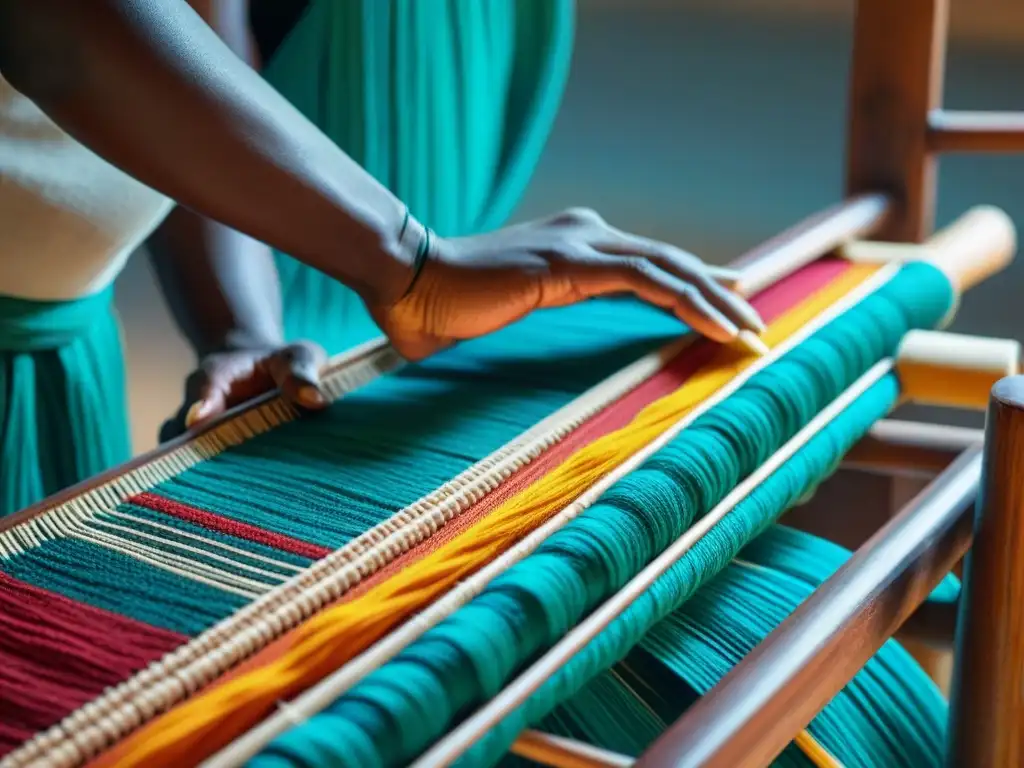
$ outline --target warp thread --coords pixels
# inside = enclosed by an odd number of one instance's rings
[[[117,508],[122,539],[133,538],[131,530],[153,533],[152,524],[164,525],[163,538],[176,539],[169,527],[192,536],[186,543],[214,550],[215,544],[301,566],[329,549],[314,541],[343,542],[407,504],[646,351],[663,344],[679,326],[667,315],[638,303],[606,300],[539,313],[490,337],[474,341],[355,392],[330,408],[331,413],[262,435],[215,457]],[[41,551],[0,562],[0,570],[81,601],[180,633],[194,635],[238,609],[238,598],[89,541],[58,539],[47,542]],[[848,263],[823,259],[757,296],[755,304],[769,321],[791,307],[795,299],[813,294],[849,270]],[[684,381],[715,347],[700,344],[641,388],[652,399],[667,393],[666,386]],[[23,711],[17,720],[37,724],[70,713],[48,708],[39,717]],[[599,434],[610,429],[607,418],[622,409],[611,409],[593,420]],[[29,700],[21,685],[7,688],[12,699]],[[396,476],[391,456],[397,456],[403,471]],[[650,399],[628,405],[631,413]],[[92,568],[101,569],[109,578],[97,578]],[[566,444],[586,436],[585,427]],[[288,535],[290,531],[307,534],[307,540]]]
[[[902,336],[911,328],[932,327],[947,313],[953,290],[943,275],[926,264],[905,267],[893,280],[753,378],[735,394],[703,416],[641,468],[611,488],[594,507],[550,537],[535,553],[493,581],[481,595],[420,638],[392,661],[370,675],[330,708],[294,730],[294,742],[316,746],[317,764],[394,766],[415,756],[475,704],[494,695],[527,660],[557,640],[604,597],[620,587],[740,481],[879,359],[894,354]],[[762,525],[810,487],[808,478],[796,483],[790,477],[787,486],[775,489],[762,510]],[[826,474],[843,455],[832,443],[817,441],[826,465],[814,478]],[[846,447],[884,412],[877,412],[858,433],[844,421]],[[889,405],[896,401],[896,380],[887,378]],[[736,549],[746,540],[733,540]]]

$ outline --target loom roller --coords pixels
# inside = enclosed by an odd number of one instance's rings
[[[904,402],[978,409],[987,406],[989,392],[998,380],[1018,372],[1021,345],[1011,340],[978,338],[941,332],[912,331],[905,336],[894,365],[902,385]],[[849,259],[882,262],[924,260],[940,266],[960,293],[1008,265],[1017,249],[1013,223],[996,208],[976,208],[921,246],[856,243],[842,249]],[[545,678],[604,627],[672,562],[685,551],[687,542],[700,534],[692,529],[633,582],[595,612],[501,693],[418,761],[417,768],[448,763],[500,718],[500,713],[522,702]],[[512,751],[544,764],[562,766],[585,760],[583,764],[612,766],[630,764],[624,756],[594,753],[594,747],[534,732]],[[792,455],[801,443],[795,438],[774,455],[763,469],[740,485],[732,495],[696,525],[706,531],[774,469]],[[862,391],[893,364],[886,360],[867,373],[852,389],[851,396]],[[748,291],[755,292],[763,279],[755,269],[752,278],[749,270],[739,284]],[[839,411],[835,409],[808,425],[806,436],[814,433]]]
[[[993,383],[1017,371],[1020,350],[1018,342],[1001,339],[984,339],[934,331],[912,331],[906,335],[895,361],[885,361],[872,369],[846,398],[845,403],[894,366],[903,386],[903,401],[970,408],[983,408]],[[961,293],[1008,264],[1015,251],[1015,234],[1010,219],[994,208],[976,208],[921,246],[893,246],[858,241],[842,249],[850,260],[879,262],[926,260],[941,267]],[[420,767],[447,764],[500,717],[500,713],[522,702],[546,677],[605,626],[685,549],[685,540],[692,542],[700,532],[690,530],[677,549],[666,552],[657,563],[594,613],[500,694],[415,764]],[[348,666],[307,692],[203,765],[219,768],[237,764],[294,723],[309,716],[339,696],[351,681]],[[542,764],[557,766],[592,765],[615,766],[633,764],[629,759],[583,743],[534,731],[525,734],[512,751]],[[780,465],[809,437],[842,409],[831,409],[804,431],[801,440],[789,443],[699,525],[703,531],[722,517],[769,473]],[[804,259],[788,264],[751,265],[746,269],[737,290],[748,296],[773,283]],[[639,456],[614,475],[621,476],[639,463]]]
[[[991,209],[975,210],[951,228],[931,241],[924,252],[949,274],[960,290],[968,288],[989,271],[1005,265],[1012,253],[1013,241],[1012,227],[1003,215]],[[928,383],[932,374],[956,368],[961,361],[969,361],[964,368],[977,374],[970,380],[977,383],[987,376],[989,381],[999,378],[1016,366],[1016,349],[1014,344],[993,341],[982,345],[973,345],[957,337],[933,332],[914,332],[905,339],[898,366],[901,371],[922,371],[926,374],[917,378]],[[749,292],[756,292],[757,288],[775,280],[807,259],[807,254],[798,254],[787,266],[776,261],[748,267],[744,275],[744,288]],[[958,394],[960,404],[977,402],[981,399],[976,391]],[[302,698],[287,707],[289,718],[302,715]],[[356,357],[355,380],[366,374],[357,373],[361,366],[366,367],[366,350]],[[530,734],[523,743],[548,743],[541,734]],[[858,251],[863,255],[866,246],[857,245],[848,249],[851,253]],[[927,395],[930,400],[941,400],[943,394],[939,392]],[[961,352],[971,348],[972,354],[965,357]],[[916,397],[913,388],[904,394]],[[910,252],[904,250],[902,258],[910,257]],[[506,690],[515,690],[515,684]],[[316,687],[308,695],[316,693]]]

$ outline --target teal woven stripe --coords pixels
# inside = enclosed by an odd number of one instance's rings
[[[322,713],[282,737],[267,749],[268,759],[288,758],[299,764],[400,765],[418,753],[472,706],[495,694],[523,663],[559,638],[604,597],[626,581],[839,394],[876,361],[894,353],[903,335],[913,327],[933,327],[945,314],[953,298],[947,280],[929,265],[910,265],[891,282],[756,376],[725,402],[708,412],[640,469],[618,483],[592,508],[549,538],[535,553],[493,581],[480,596],[429,632]],[[687,594],[720,569],[739,548],[834,465],[848,446],[895,402],[898,384],[888,376],[827,433],[817,438],[791,470],[781,472],[747,504],[758,514],[721,527],[713,538],[719,553],[671,593],[652,590],[661,600],[640,601],[631,616],[636,624],[625,646],[615,646],[615,636],[591,647],[614,651],[601,666],[585,654],[567,669],[577,670],[577,685],[625,654],[655,620],[665,615],[667,596]],[[572,691],[555,689],[539,708],[500,730],[474,754],[477,761],[499,757],[524,724],[537,719]],[[687,558],[685,568],[695,569],[694,558]]]
[[[243,598],[174,574],[98,545],[72,538],[50,540],[18,556],[0,560],[0,569],[15,578],[96,607],[117,613],[150,625],[189,635],[195,635],[243,606],[247,601]]]
[[[280,427],[206,461],[152,490],[156,494],[278,533],[335,549],[428,493],[593,386],[645,354],[678,337],[679,324],[669,315],[631,301],[604,299],[565,309],[541,312],[495,334],[455,347],[432,359],[376,381],[342,399],[321,415]]]

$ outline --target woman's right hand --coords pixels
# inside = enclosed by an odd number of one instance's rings
[[[742,329],[760,333],[765,328],[755,309],[729,288],[739,276],[734,272],[706,265],[694,255],[669,245],[614,229],[595,212],[585,209],[571,209],[557,216],[516,225],[483,235],[448,240],[431,238],[433,244],[416,279],[403,297],[388,305],[369,306],[371,313],[398,352],[408,359],[421,359],[454,342],[493,332],[537,309],[571,304],[596,296],[629,293],[669,311],[696,331],[719,342],[731,341]]]

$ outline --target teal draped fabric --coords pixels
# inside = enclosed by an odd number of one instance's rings
[[[0,516],[7,515],[129,458],[130,454],[124,367],[120,330],[112,305],[112,288],[92,296],[69,302],[41,302],[0,296]]]
[[[574,30],[574,0],[315,0],[267,65],[263,75],[295,106],[368,171],[407,204],[414,215],[443,236],[461,236],[502,226],[519,200],[535,168],[554,121],[568,75]],[[307,338],[323,344],[329,353],[337,353],[379,333],[356,295],[339,283],[285,255],[277,254],[288,339]]]

